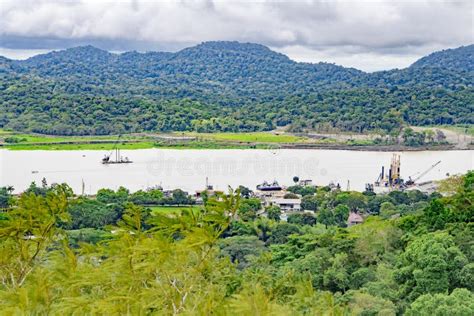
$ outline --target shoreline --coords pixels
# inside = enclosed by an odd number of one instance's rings
[[[470,135],[465,135],[463,142],[453,140],[452,138],[441,143],[430,143],[418,146],[407,146],[394,143],[390,144],[376,143],[373,139],[359,138],[366,135],[360,135],[356,137],[336,139],[333,134],[331,138],[321,138],[289,133],[252,132],[246,133],[199,133],[191,132],[154,134],[140,133],[119,135],[95,136],[59,136],[36,134],[37,133],[26,134],[10,131],[0,131],[0,149],[16,151],[31,151],[35,150],[56,151],[92,150],[107,151],[117,148],[124,150],[153,149],[175,149],[192,150],[203,149],[207,150],[214,149],[266,149],[270,150],[285,149],[343,150],[354,151],[394,152],[474,150],[474,144]],[[16,140],[8,142],[8,138]]]
[[[204,142],[198,145],[192,144],[174,144],[158,145],[150,142],[130,141],[121,144],[119,148],[123,150],[162,149],[195,150],[213,150],[236,149],[246,150],[259,149],[267,150],[290,149],[338,150],[357,151],[386,152],[406,152],[429,151],[465,151],[474,150],[474,146],[469,146],[466,148],[458,148],[452,144],[446,145],[424,146],[414,147],[399,145],[361,145],[339,144],[294,143],[257,143],[253,144],[233,143],[208,143]],[[15,151],[35,151],[39,150],[48,151],[68,151],[85,150],[96,151],[111,150],[115,143],[100,141],[92,141],[90,142],[43,143],[10,145],[0,144],[0,149]]]

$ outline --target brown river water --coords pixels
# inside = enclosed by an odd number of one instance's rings
[[[281,185],[291,185],[293,176],[297,176],[301,179],[312,179],[314,184],[325,185],[331,182],[340,183],[343,189],[347,189],[348,181],[350,189],[362,191],[366,183],[375,181],[380,171],[382,165],[388,166],[393,153],[363,151],[299,149],[257,150],[252,149],[218,150],[191,150],[147,149],[145,150],[123,150],[122,154],[129,157],[134,163],[128,164],[104,165],[100,162],[105,153],[101,151],[18,151],[0,150],[0,186],[13,185],[17,194],[27,188],[33,180],[39,185],[44,177],[48,183],[68,183],[78,194],[84,189],[86,194],[92,194],[101,188],[117,188],[122,185],[133,191],[159,185],[166,189],[180,188],[190,192],[204,188],[207,177],[215,189],[225,190],[229,186],[245,185],[253,190],[260,182],[277,180]],[[465,172],[474,169],[474,151],[435,151],[401,152],[401,176],[406,179],[422,172],[438,161],[442,162],[419,181],[442,179],[449,175]]]

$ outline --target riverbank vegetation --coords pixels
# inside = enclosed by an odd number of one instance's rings
[[[136,134],[101,136],[60,136],[20,133],[0,129],[0,146],[12,150],[110,150],[117,146],[122,149],[139,149],[160,148],[183,149],[256,149],[299,148],[357,149],[364,148],[370,150],[376,148],[386,148],[386,150],[421,149],[447,149],[456,147],[454,136],[448,143],[443,132],[436,128],[417,131],[410,128],[404,128],[400,136],[384,136],[377,134],[317,134],[291,133],[279,131],[271,132],[229,133],[201,133],[189,132],[158,134]],[[460,126],[456,133],[463,133],[468,127]],[[468,148],[471,144],[467,141],[464,147]]]
[[[418,191],[402,192],[395,191],[385,195],[332,190],[327,187],[309,188],[294,186],[291,191],[304,196],[306,205],[315,213],[296,213],[283,222],[280,210],[273,206],[260,213],[264,206],[244,187],[217,195],[205,195],[202,206],[190,210],[187,205],[180,211],[149,208],[149,203],[190,203],[184,192],[175,190],[168,197],[158,189],[133,193],[124,188],[116,190],[101,190],[96,197],[75,196],[66,184],[33,186],[19,196],[12,196],[12,188],[0,188],[0,311],[5,314],[145,314],[300,315],[472,315],[474,311],[474,260],[472,246],[474,239],[474,171],[463,176],[450,179],[441,186],[442,193],[424,194]],[[363,223],[347,227],[348,214],[356,212],[364,218]]]

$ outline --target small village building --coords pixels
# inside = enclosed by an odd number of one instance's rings
[[[359,224],[363,223],[364,220],[363,220],[362,216],[357,213],[353,212],[352,211],[349,215],[347,222],[347,226],[350,227]]]

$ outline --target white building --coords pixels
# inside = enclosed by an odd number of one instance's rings
[[[301,211],[301,199],[289,199],[277,198],[268,201],[270,205],[274,205],[280,207],[281,211],[285,212],[294,211]]]

